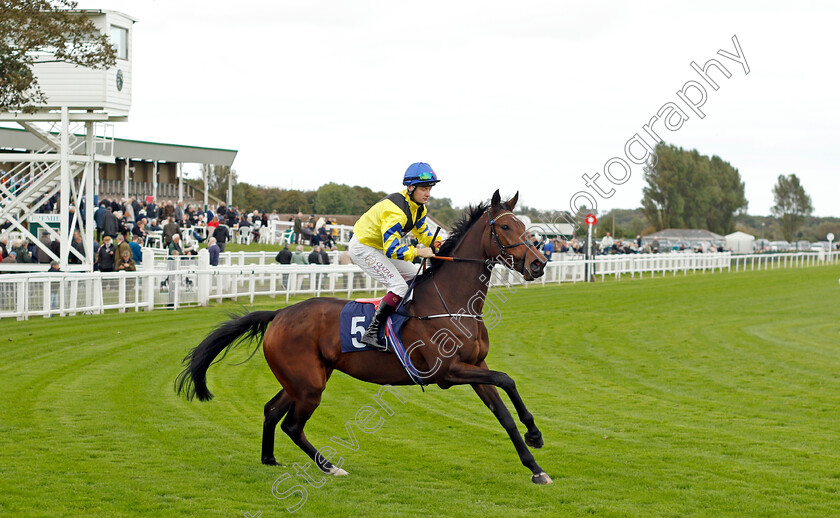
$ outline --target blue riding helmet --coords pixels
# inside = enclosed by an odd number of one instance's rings
[[[410,165],[406,171],[404,176],[403,185],[408,186],[433,186],[440,181],[432,169],[430,165],[426,163],[418,162]]]

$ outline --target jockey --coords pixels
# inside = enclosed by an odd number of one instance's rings
[[[403,183],[406,189],[388,196],[375,204],[354,225],[354,234],[349,244],[348,249],[352,261],[375,280],[385,285],[388,291],[379,304],[373,319],[360,342],[383,352],[387,347],[380,343],[378,337],[380,327],[394,311],[408,291],[407,281],[413,279],[417,273],[417,267],[411,263],[417,257],[429,258],[434,255],[431,245],[433,236],[427,223],[425,203],[429,200],[431,188],[440,181],[429,164],[420,162],[409,165],[405,173]],[[418,239],[419,246],[401,245],[400,239],[410,232]]]

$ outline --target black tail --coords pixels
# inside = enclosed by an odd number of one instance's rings
[[[184,391],[190,401],[196,396],[202,401],[210,400],[213,396],[208,389],[206,383],[206,374],[209,367],[213,364],[216,357],[221,353],[220,361],[226,355],[228,350],[246,341],[257,339],[261,341],[269,325],[278,311],[256,311],[227,321],[221,324],[198,345],[189,352],[182,362],[187,367],[176,377],[176,391],[179,395]]]

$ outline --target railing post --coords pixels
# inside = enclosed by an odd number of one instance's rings
[[[143,248],[142,251],[143,258],[142,270],[150,274],[143,277],[143,281],[142,304],[146,311],[151,311],[154,307],[154,289],[155,277],[151,274],[154,270],[154,251],[150,248]]]
[[[209,253],[207,249],[200,249],[197,256],[196,281],[197,285],[196,287],[198,300],[197,301],[200,306],[206,306],[209,304],[209,300],[211,279],[211,269],[209,261]]]

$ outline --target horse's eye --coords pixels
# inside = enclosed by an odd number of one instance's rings
[[[510,227],[507,225],[503,225],[501,226],[502,230],[509,230]]]

